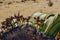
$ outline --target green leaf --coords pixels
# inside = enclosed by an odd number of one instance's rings
[[[49,32],[49,36],[50,35],[55,37],[54,34],[57,35],[55,33],[59,31],[60,27],[60,22],[58,23],[54,26],[53,27]]]

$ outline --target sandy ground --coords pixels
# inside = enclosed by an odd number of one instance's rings
[[[55,13],[53,14],[59,13],[60,15],[60,0],[51,0],[52,4],[53,3],[52,7],[49,7],[48,5],[49,1],[47,0],[36,0],[36,2],[34,2],[30,0],[31,1],[21,2],[21,0],[0,0],[0,25],[1,27],[1,22],[6,18],[10,16],[13,16],[14,14],[18,14],[18,12],[21,12],[19,13],[25,17],[29,16],[38,11],[40,12],[47,13]],[[10,3],[12,4],[9,4]]]
[[[4,2],[2,3],[0,3],[0,20],[3,20],[8,17],[18,13],[19,10],[20,14],[24,16],[25,17],[29,16],[35,12],[40,11],[38,12],[51,13],[57,14],[55,13],[60,13],[60,0],[51,0],[52,4],[53,3],[52,7],[49,7],[48,4],[49,3],[48,0],[38,0],[35,2],[34,2],[30,0],[31,1],[21,2],[21,0],[0,0],[0,2]],[[7,4],[10,2],[11,2],[11,4]]]

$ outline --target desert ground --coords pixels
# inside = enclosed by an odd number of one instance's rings
[[[49,13],[55,13],[53,14],[59,13],[60,15],[60,0],[50,0],[52,2],[52,6],[49,6],[49,0],[37,0],[35,2],[31,0],[28,0],[24,2],[21,2],[21,0],[0,0],[0,20],[4,20],[6,18],[15,14],[18,14],[18,12],[21,12],[19,13],[25,17],[29,16],[38,11],[38,12]]]

